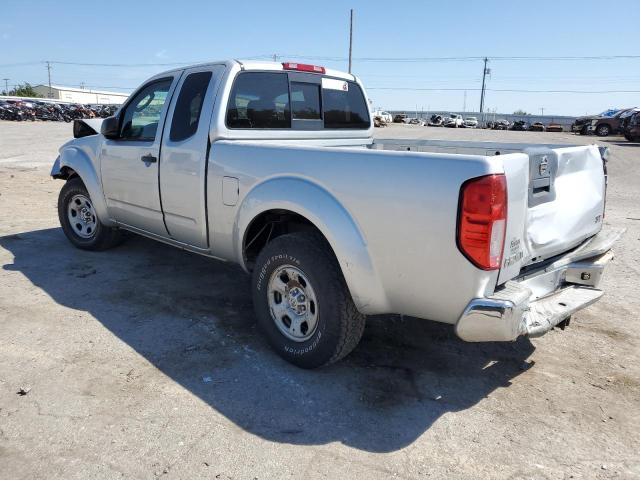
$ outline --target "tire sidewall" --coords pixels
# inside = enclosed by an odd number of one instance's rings
[[[273,348],[288,361],[304,368],[310,368],[327,363],[334,354],[339,334],[339,325],[332,325],[332,320],[337,319],[339,315],[332,286],[336,279],[332,279],[329,269],[323,268],[322,259],[316,258],[303,251],[302,245],[285,245],[276,239],[264,249],[258,258],[252,277],[252,288],[253,302],[259,324]],[[283,265],[291,265],[301,270],[313,288],[316,297],[318,313],[318,321],[315,332],[308,340],[299,343],[288,338],[280,331],[271,315],[268,299],[268,283],[274,271]]]

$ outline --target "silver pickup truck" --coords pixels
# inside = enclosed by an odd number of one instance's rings
[[[313,368],[339,360],[357,345],[364,329],[366,315],[396,313],[453,324],[457,335],[467,341],[511,341],[522,335],[536,336],[567,323],[572,314],[597,300],[603,294],[597,287],[620,232],[603,228],[606,185],[606,152],[596,146],[563,147],[476,143],[451,145],[439,142],[373,141],[373,128],[364,89],[355,76],[307,64],[227,61],[176,69],[154,76],[134,92],[114,116],[101,121],[75,121],[74,139],[62,146],[51,176],[67,181],[59,194],[58,213],[64,233],[78,249],[101,250],[118,244],[128,230],[205,256],[237,263],[252,275],[252,293],[258,323],[279,355],[300,367]]]

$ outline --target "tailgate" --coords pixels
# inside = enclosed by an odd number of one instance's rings
[[[518,275],[522,267],[545,260],[570,250],[601,230],[604,211],[606,182],[604,164],[598,146],[585,146],[549,149],[545,148],[527,149],[528,165],[522,163],[523,157],[509,161],[510,155],[503,156],[508,188],[508,221],[503,254],[503,262],[498,283],[502,283]]]

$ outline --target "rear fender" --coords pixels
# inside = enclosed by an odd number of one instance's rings
[[[80,177],[88,191],[97,214],[102,224],[106,226],[114,226],[115,224],[109,216],[98,173],[93,163],[87,154],[79,148],[72,146],[67,146],[62,149],[60,154],[54,163],[51,173],[52,177],[65,180],[69,178],[69,170],[71,170]]]
[[[333,195],[320,186],[305,179],[293,177],[269,179],[254,187],[245,197],[238,211],[235,223],[233,236],[237,261],[247,270],[243,253],[244,237],[251,222],[261,213],[275,209],[287,210],[305,217],[324,235],[335,254],[354,302],[359,311],[365,314],[389,312],[387,299],[371,258],[366,241],[356,222]]]

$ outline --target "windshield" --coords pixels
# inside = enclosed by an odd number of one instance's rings
[[[619,109],[609,109],[599,114],[598,116],[603,117],[612,117],[616,115],[616,114],[622,110]]]

